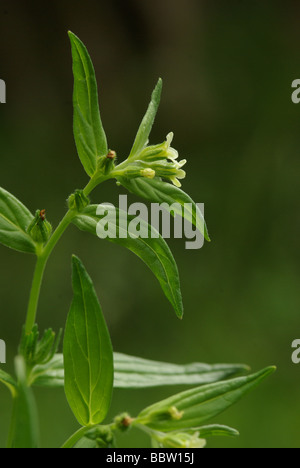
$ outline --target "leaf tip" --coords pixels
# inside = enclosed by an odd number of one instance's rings
[[[244,364],[241,366],[245,372],[251,372],[251,367],[248,365]]]
[[[68,35],[71,41],[75,38],[76,38],[76,36],[70,29],[68,32]]]
[[[72,256],[72,260],[73,272],[75,271],[73,270],[77,270],[79,269],[83,266],[81,261],[77,256],[73,254]]]
[[[182,321],[184,316],[184,312],[183,309],[177,312],[177,317],[180,318],[178,319]]]
[[[159,78],[155,88],[153,92],[153,96],[152,97],[153,100],[157,100],[159,102],[160,100],[163,86],[163,82],[162,78]]]
[[[257,375],[260,381],[265,379],[274,373],[277,369],[277,367],[275,366],[270,366],[264,369],[260,372]]]

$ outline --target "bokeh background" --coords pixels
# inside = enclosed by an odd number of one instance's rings
[[[158,76],[164,79],[163,99],[151,139],[153,143],[161,142],[169,131],[175,131],[174,145],[188,161],[188,175],[183,187],[198,202],[204,202],[212,242],[199,251],[186,251],[182,240],[171,241],[170,245],[180,269],[185,307],[184,322],[178,321],[150,271],[131,253],[70,228],[50,260],[43,286],[38,318],[41,328],[64,326],[71,299],[71,254],[76,253],[84,262],[94,281],[110,329],[115,350],[152,359],[181,363],[194,361],[247,363],[256,371],[267,365],[278,365],[277,373],[244,400],[217,418],[217,422],[230,425],[240,430],[240,439],[210,439],[208,447],[299,447],[300,368],[291,363],[291,342],[300,336],[299,251],[299,187],[300,107],[291,102],[291,82],[300,77],[300,6],[298,1],[263,1],[163,0],[57,1],[52,2],[0,0],[0,77],[7,83],[7,105],[0,105],[0,185],[15,194],[32,210],[46,208],[49,220],[56,225],[66,210],[66,197],[76,188],[83,187],[88,181],[76,154],[72,133],[72,87],[71,56],[67,33],[70,28],[85,42],[93,59],[98,79],[102,118],[111,146],[121,158],[126,157]],[[1,270],[0,293],[0,337],[8,343],[6,371],[11,371],[24,317],[35,259],[0,247]],[[43,448],[59,446],[78,426],[68,407],[62,390],[37,390],[36,394],[39,407]],[[145,406],[182,388],[164,388],[139,391],[115,391],[110,417],[125,409],[134,415]],[[10,397],[5,388],[0,388],[0,446],[5,444],[11,407]],[[93,194],[93,202],[117,201],[119,193],[126,193],[111,181]],[[134,431],[119,441],[122,447],[146,447],[148,439]]]

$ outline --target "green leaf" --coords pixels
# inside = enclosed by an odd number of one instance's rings
[[[128,160],[132,159],[136,155],[138,155],[147,144],[149,136],[153,126],[154,122],[159,106],[161,97],[162,87],[163,83],[161,78],[160,78],[152,94],[151,101],[137,133],[134,144],[131,151]]]
[[[71,31],[69,33],[72,49],[74,84],[73,103],[74,111],[74,135],[79,157],[88,175],[91,177],[95,174],[98,157],[106,155],[108,151],[106,136],[102,124],[99,109],[97,85],[94,68],[91,59],[85,46]]]
[[[0,243],[1,243],[8,247],[24,253],[36,253],[36,246],[34,242],[27,232],[28,227],[34,219],[34,217],[26,207],[16,198],[11,194],[2,188],[0,188]]]
[[[271,367],[252,375],[207,385],[180,393],[147,408],[140,413],[135,423],[144,425],[152,429],[164,432],[175,431],[183,429],[197,428],[205,422],[221,413],[239,400],[262,382],[267,377],[274,372],[275,368]]]
[[[29,380],[30,384],[33,385],[43,387],[50,387],[54,388],[59,387],[64,387],[64,365],[63,354],[56,354],[48,363],[41,365],[37,365],[32,369]]]
[[[65,333],[64,344],[65,392],[70,406],[79,423],[83,426],[87,426],[100,424],[106,416],[110,406],[113,384],[113,353],[109,333],[92,282],[80,260],[73,256],[73,285],[74,297],[68,317]]]
[[[122,178],[118,178],[119,182],[131,193],[154,203],[165,204],[165,208],[174,216],[174,214],[185,217],[184,218],[189,222],[199,229],[207,241],[210,241],[210,239],[204,217],[196,203],[192,200],[190,196],[180,189],[172,184],[165,182],[158,178],[153,179],[139,178],[132,179]],[[176,209],[176,204],[180,205]]]
[[[142,238],[135,235],[130,228],[130,223],[134,218],[128,215],[124,211],[113,208],[107,205],[101,205],[107,213],[106,219],[114,232],[116,232],[116,238],[107,237],[108,241],[124,246],[141,258],[154,274],[158,280],[166,296],[174,308],[176,315],[181,319],[183,315],[183,308],[178,269],[172,254],[165,240],[149,225],[144,221],[141,220],[141,229],[148,233],[148,238]],[[98,205],[91,205],[73,219],[73,223],[81,230],[96,234],[97,224],[104,217],[97,215]],[[154,233],[156,238],[152,238]],[[130,232],[131,235],[126,235]]]
[[[199,428],[201,438],[216,437],[222,436],[223,437],[238,437],[240,433],[236,430],[230,427],[222,425],[210,425],[208,426],[203,426]]]
[[[186,365],[178,365],[167,363],[153,361],[118,353],[114,353],[115,381],[114,386],[118,388],[139,388],[174,385],[197,385],[215,382],[248,370],[248,367],[243,365],[223,364],[210,365],[199,363],[194,363]]]
[[[16,372],[18,379],[18,384],[17,391],[14,398],[12,420],[8,443],[8,448],[37,448],[39,444],[38,429],[38,422],[37,411],[34,398],[31,389],[28,387],[26,379],[26,365],[23,357],[18,356],[15,361]]]
[[[200,363],[196,363],[185,365],[178,365],[148,360],[119,353],[114,353],[114,388],[127,389],[135,389],[151,387],[175,385],[197,385],[210,383],[222,380],[250,369],[246,366],[237,364],[223,364],[209,365]],[[64,383],[64,376],[63,355],[57,353],[52,361],[45,365],[34,367],[30,379],[33,384],[37,386],[52,387],[63,387]]]
[[[10,391],[13,397],[14,396],[16,395],[17,384],[13,378],[8,374],[5,372],[1,370],[0,371],[0,382],[4,384]]]

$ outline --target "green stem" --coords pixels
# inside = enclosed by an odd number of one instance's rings
[[[80,439],[90,430],[91,430],[92,427],[83,427],[80,429],[75,433],[65,442],[61,448],[64,449],[69,449],[73,448]]]
[[[37,309],[40,295],[41,286],[46,265],[51,254],[54,248],[61,237],[78,212],[69,210],[64,217],[43,250],[39,253],[34,274],[30,295],[27,313],[25,328],[26,334],[30,334],[36,320]],[[109,179],[110,177],[93,177],[89,182],[83,191],[86,196],[88,196],[96,186]]]
[[[57,228],[53,235],[50,239],[48,243],[42,252],[38,257],[33,279],[33,280],[28,307],[25,328],[26,335],[30,333],[35,323],[38,304],[40,295],[40,291],[44,273],[45,268],[49,258],[54,248],[61,237],[69,225],[76,214],[69,210]]]
[[[32,390],[27,386],[26,369],[26,365],[24,359],[19,355],[15,360],[15,368],[18,379],[18,386],[13,399],[13,409],[7,447],[10,448],[37,448],[39,444],[38,417],[36,405]]]
[[[38,257],[35,269],[31,290],[27,313],[25,328],[26,334],[29,334],[34,326],[37,307],[38,302],[40,293],[41,284],[46,264],[46,260],[42,257]]]

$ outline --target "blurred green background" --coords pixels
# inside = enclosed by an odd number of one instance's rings
[[[174,145],[188,162],[188,175],[183,187],[196,201],[205,203],[206,217],[213,242],[199,251],[185,251],[184,241],[171,241],[170,245],[180,269],[185,307],[184,322],[178,321],[150,271],[131,253],[70,228],[50,260],[43,286],[38,318],[41,328],[64,326],[71,298],[71,254],[76,253],[85,264],[94,281],[110,330],[115,350],[147,358],[180,363],[195,361],[248,363],[255,371],[267,365],[278,365],[278,373],[240,403],[217,418],[217,422],[234,426],[242,433],[239,439],[209,440],[209,447],[299,447],[300,368],[291,363],[291,342],[300,336],[299,251],[299,185],[300,107],[291,103],[291,82],[300,77],[299,22],[299,1],[259,1],[167,0],[53,1],[49,2],[0,0],[0,77],[7,83],[7,105],[0,105],[0,185],[15,194],[32,210],[46,208],[49,220],[56,225],[66,210],[66,197],[76,188],[85,186],[87,179],[76,154],[72,133],[72,87],[71,56],[67,33],[69,28],[85,42],[93,59],[99,84],[101,112],[111,148],[122,158],[127,156],[156,80],[161,75],[164,80],[163,100],[151,138],[152,143],[162,142],[169,130],[175,132]],[[35,259],[0,247],[1,270],[0,295],[1,306],[0,337],[8,343],[6,371],[11,371],[24,318]],[[57,447],[78,427],[61,391],[37,390],[39,412],[43,447]],[[180,389],[164,388],[144,391],[115,391],[110,417],[125,409],[134,415],[145,406]],[[0,387],[0,446],[5,444],[11,407],[10,395]],[[111,181],[93,194],[93,202],[118,201],[118,193],[126,193]],[[144,447],[149,441],[133,431],[119,442],[122,447]]]

